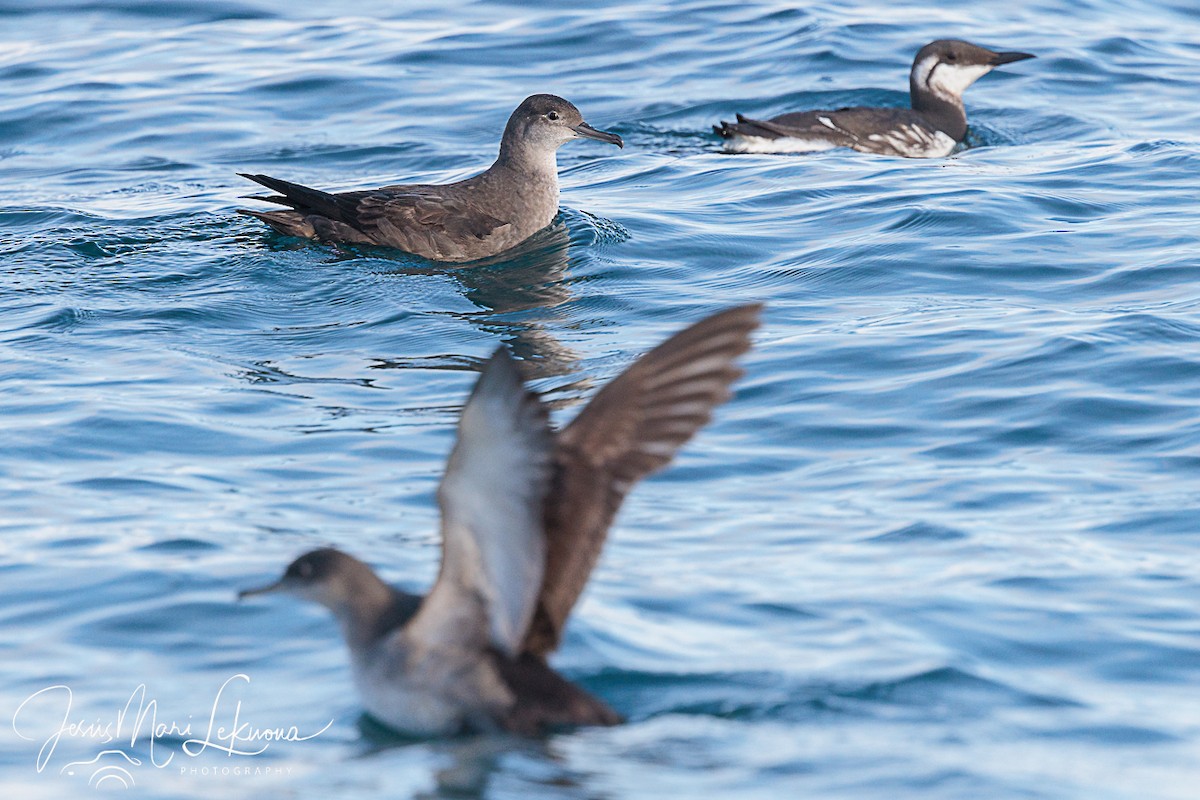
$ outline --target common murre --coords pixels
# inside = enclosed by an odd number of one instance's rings
[[[949,154],[966,135],[967,119],[961,95],[979,78],[997,66],[1035,57],[1024,52],[997,52],[960,40],[937,40],[926,45],[916,54],[910,74],[911,109],[859,107],[789,113],[767,120],[754,120],[738,114],[736,123],[723,122],[713,126],[715,132],[726,140],[726,151],[765,153],[810,152],[846,146],[862,152],[916,158],[941,157]]]
[[[544,403],[526,389],[513,359],[501,348],[490,358],[462,412],[457,434],[438,493],[442,522],[442,559],[437,581],[424,598],[388,587],[363,561],[329,547],[296,558],[276,583],[239,593],[240,597],[282,590],[327,606],[340,622],[358,691],[369,714],[397,731],[424,736],[449,735],[464,729],[503,730],[530,735],[559,726],[617,724],[621,718],[603,702],[566,680],[548,665],[545,657],[558,647],[568,617],[598,559],[609,528],[626,494],[640,479],[670,462],[679,448],[704,426],[741,372],[734,361],[750,348],[750,335],[759,323],[760,305],[748,305],[717,313],[679,332],[638,359],[598,393],[563,431],[552,432]]]
[[[330,193],[260,174],[239,173],[279,194],[246,197],[290,207],[287,211],[258,211],[238,208],[238,212],[257,217],[282,234],[325,241],[385,245],[437,261],[464,262],[492,256],[516,245],[549,224],[557,214],[559,194],[556,152],[561,145],[578,138],[590,138],[624,147],[620,136],[590,127],[573,104],[555,95],[539,94],[526,98],[508,119],[496,162],[483,173],[456,183],[441,185],[392,185],[373,190]]]

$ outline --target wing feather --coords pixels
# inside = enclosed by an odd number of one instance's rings
[[[546,569],[532,625],[523,645],[525,651],[542,656],[558,647],[566,620],[582,591],[601,552],[607,531],[627,492],[638,480],[669,463],[681,446],[709,421],[713,409],[729,397],[731,383],[742,373],[734,361],[750,347],[750,333],[759,325],[760,305],[750,305],[723,311],[681,331],[639,359],[599,392],[571,424],[557,436],[554,453],[555,471],[545,513],[547,548]]]
[[[483,240],[508,223],[473,207],[452,191],[453,187],[416,185],[384,187],[376,190],[330,193],[260,174],[238,173],[244,177],[279,193],[278,195],[256,196],[251,199],[289,206],[301,214],[319,216],[350,227],[350,240],[357,241],[355,230],[375,244],[397,247],[406,251],[433,254],[453,254],[462,248],[461,240],[468,237]],[[329,229],[335,240],[342,238],[337,229]]]
[[[537,397],[525,389],[513,358],[501,347],[489,361],[461,414],[457,439],[437,494],[442,515],[442,564],[437,581],[407,630],[414,639],[432,647],[494,648],[515,657],[531,619],[545,564],[545,541],[542,513],[549,482],[552,441],[546,410]]]

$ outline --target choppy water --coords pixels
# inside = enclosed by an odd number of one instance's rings
[[[0,779],[19,797],[81,796],[105,762],[67,768],[115,746],[143,763],[128,768],[143,796],[399,797],[474,794],[490,797],[1193,798],[1200,789],[1200,180],[1200,17],[1193,2],[871,3],[785,4],[695,1],[652,6],[450,2],[302,4],[244,0],[133,2],[3,0],[0,4],[0,657]],[[559,735],[542,742],[395,742],[361,721],[337,631],[323,612],[280,599],[235,605],[234,590],[266,579],[302,550],[331,543],[359,554],[411,589],[431,581],[438,553],[433,493],[475,365],[500,341],[530,361],[562,414],[665,334],[721,306],[766,299],[766,323],[737,396],[675,465],[632,495],[556,663],[630,718],[627,726]],[[625,151],[579,142],[561,150],[563,221],[510,259],[479,269],[448,269],[392,254],[290,246],[234,212],[249,169],[334,189],[464,177],[490,162],[506,115],[529,92],[568,96],[593,124],[624,135]],[[850,103],[902,104],[911,54],[943,35],[1040,55],[985,78],[967,94],[975,147],[947,160],[912,162],[834,151],[809,157],[723,156],[707,126],[723,117]],[[9,725],[23,699],[53,684],[72,689],[70,720],[109,725],[140,685],[165,736],[110,744],[68,731],[37,772],[38,749],[63,716],[63,690],[42,695]],[[241,673],[218,704],[217,725],[245,724],[323,734],[248,757],[182,751],[184,739],[203,738],[219,687]]]

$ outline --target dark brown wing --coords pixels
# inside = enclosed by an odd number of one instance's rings
[[[259,196],[251,198],[291,207],[302,215],[322,217],[336,224],[329,230],[333,239],[347,238],[338,234],[337,224],[348,226],[351,240],[357,240],[356,230],[368,241],[430,256],[452,254],[464,238],[483,239],[507,223],[469,206],[456,197],[452,188],[445,186],[396,186],[367,191],[330,193],[260,174],[239,173],[244,177],[280,193],[273,196]],[[318,226],[319,234],[325,227]]]
[[[450,196],[428,193],[413,188],[405,190],[382,189],[364,194],[357,202],[354,226],[373,236],[377,241],[411,251],[434,250],[445,249],[444,239],[459,240],[470,237],[482,240],[507,223],[490,215],[469,207]]]
[[[638,480],[669,463],[679,448],[710,420],[712,410],[729,397],[731,384],[741,373],[733,361],[751,347],[750,334],[759,325],[760,305],[749,305],[721,312],[683,330],[646,354],[600,391],[569,426],[558,435],[555,444],[555,476],[546,504],[547,565],[532,625],[524,643],[525,652],[543,656],[557,647],[568,616],[582,591],[599,556],[610,525],[626,494]]]

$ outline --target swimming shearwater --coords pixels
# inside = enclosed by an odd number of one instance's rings
[[[621,136],[590,127],[574,104],[554,95],[540,94],[526,98],[510,116],[501,141],[499,156],[490,168],[478,175],[456,183],[441,185],[392,185],[373,190],[330,193],[260,174],[239,173],[279,194],[247,197],[289,207],[286,211],[237,210],[260,219],[280,233],[323,241],[384,245],[437,261],[464,262],[492,256],[516,245],[549,224],[557,214],[559,194],[556,152],[561,145],[578,138],[588,138],[623,146]]]
[[[738,114],[736,123],[723,122],[713,130],[726,140],[725,147],[729,152],[758,153],[808,152],[845,147],[868,153],[915,158],[941,157],[950,154],[966,135],[968,122],[961,95],[979,78],[997,66],[1035,57],[1024,52],[997,52],[960,40],[937,40],[926,45],[916,54],[910,74],[911,109],[859,107],[789,113],[767,120],[755,120]]]
[[[750,335],[759,323],[760,305],[732,308],[694,324],[652,349],[599,391],[566,428],[553,432],[544,403],[525,387],[515,362],[502,347],[487,362],[460,416],[457,438],[438,491],[442,541],[441,567],[433,588],[423,598],[389,587],[367,564],[337,549],[324,548],[299,556],[274,584],[240,593],[239,597],[280,590],[325,605],[338,620],[350,652],[354,680],[368,714],[397,731],[424,736],[448,735],[464,730],[503,730],[530,735],[561,726],[618,724],[620,717],[603,702],[559,675],[545,660],[559,645],[567,619],[599,557],[608,530],[626,494],[642,477],[666,465],[729,396],[731,383],[742,373],[734,361],[750,347]]]

